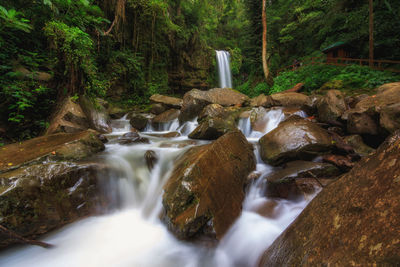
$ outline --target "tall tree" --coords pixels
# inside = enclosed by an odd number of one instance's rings
[[[374,30],[374,26],[373,9],[373,0],[369,0],[369,66],[372,67],[373,67],[374,54],[374,36],[373,34]]]
[[[266,8],[266,0],[262,0],[262,22],[263,26],[262,45],[262,59],[264,75],[267,82],[269,78],[269,71],[267,59],[267,27]]]

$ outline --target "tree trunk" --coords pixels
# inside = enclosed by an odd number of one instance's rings
[[[373,5],[373,0],[369,0],[369,66],[372,67],[373,67],[374,54],[374,24]]]
[[[269,71],[267,59],[267,27],[266,8],[266,0],[263,0],[262,5],[262,21],[263,27],[262,46],[262,57],[263,69],[266,81],[268,82],[269,78]]]

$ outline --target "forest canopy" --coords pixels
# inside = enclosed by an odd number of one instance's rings
[[[49,116],[59,100],[66,97],[76,97],[83,94],[93,97],[105,97],[130,104],[146,102],[153,93],[181,94],[193,88],[205,89],[217,86],[214,49],[223,49],[230,52],[235,88],[251,96],[280,90],[299,79],[295,74],[286,74],[277,79],[274,85],[266,83],[262,74],[261,53],[262,29],[261,16],[262,0],[193,0],[189,1],[173,0],[36,0],[3,0],[0,6],[0,128],[11,125],[12,132],[6,134],[11,138],[22,139],[38,135],[46,128]],[[268,27],[268,61],[273,77],[281,67],[291,65],[294,60],[302,61],[314,56],[323,56],[322,50],[337,41],[348,44],[353,58],[368,58],[368,47],[369,31],[368,16],[369,12],[368,1],[350,0],[268,0],[266,8]],[[396,0],[374,0],[375,58],[400,60],[400,2]],[[364,81],[350,85],[356,87],[392,80],[389,74],[380,81],[381,76],[368,69],[354,68],[352,79],[360,79],[357,73],[376,82]],[[325,69],[310,68],[308,74],[316,76]],[[324,80],[307,88],[314,91]]]

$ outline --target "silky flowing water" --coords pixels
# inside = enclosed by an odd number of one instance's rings
[[[56,246],[52,250],[33,246],[19,246],[0,253],[0,266],[46,266],[50,267],[67,266],[97,267],[104,266],[151,267],[210,266],[222,267],[227,266],[256,266],[261,254],[294,219],[304,208],[310,199],[304,199],[296,202],[285,200],[271,200],[264,196],[265,188],[264,177],[274,169],[261,161],[256,143],[261,136],[274,129],[284,117],[282,110],[271,110],[264,118],[268,121],[263,133],[252,131],[249,119],[241,119],[237,128],[243,131],[250,142],[254,144],[257,161],[257,169],[262,175],[249,186],[243,205],[243,210],[241,215],[217,246],[213,247],[179,241],[171,234],[160,220],[159,215],[162,209],[162,188],[173,168],[174,159],[192,146],[208,143],[204,141],[190,142],[190,146],[180,147],[184,143],[189,143],[187,136],[197,125],[196,120],[180,125],[177,120],[158,129],[148,127],[142,135],[150,139],[150,144],[120,145],[115,139],[130,130],[129,122],[125,117],[112,122],[113,133],[108,136],[110,140],[101,158],[119,170],[117,175],[108,178],[109,183],[105,186],[115,202],[119,203],[118,208],[104,215],[81,220],[48,235],[43,240]],[[152,171],[148,170],[144,157],[145,152],[149,150],[155,151],[159,159]],[[276,201],[273,216],[265,217],[256,212],[270,201]],[[152,135],[178,130],[183,136],[175,138],[163,138]]]
[[[230,56],[229,52],[222,50],[217,50],[216,53],[216,57],[218,68],[219,84],[220,88],[232,88],[232,78],[230,64]]]

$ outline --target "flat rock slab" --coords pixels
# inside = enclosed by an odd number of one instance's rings
[[[155,94],[150,97],[150,101],[154,103],[162,104],[168,107],[177,108],[181,108],[182,106],[183,101],[182,99],[168,96],[161,95],[159,94]]]
[[[11,144],[0,148],[0,172],[14,168],[19,165],[26,163],[47,155],[56,155],[58,150],[64,150],[65,145],[75,141],[76,142],[80,140],[86,140],[88,145],[92,141],[98,146],[100,146],[100,150],[104,149],[104,147],[97,137],[98,133],[92,130],[88,130],[83,132],[70,134],[66,133],[59,133],[40,137],[19,143]]]

